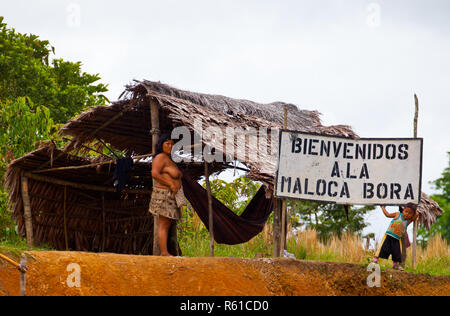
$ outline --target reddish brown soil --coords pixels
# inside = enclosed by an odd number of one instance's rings
[[[315,295],[443,295],[450,296],[450,277],[435,277],[392,271],[382,273],[381,288],[368,288],[366,280],[370,273],[364,268],[354,264],[303,261],[288,259],[246,259],[224,258],[172,258],[72,252],[30,252],[29,269],[27,276],[27,295],[40,296],[69,295],[117,295],[121,296],[134,295],[220,296]],[[19,295],[19,272],[0,260],[0,295]],[[81,269],[81,288],[68,288],[67,279],[72,271],[68,272],[66,267],[72,263],[78,264]]]

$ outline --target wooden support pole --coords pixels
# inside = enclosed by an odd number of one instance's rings
[[[281,234],[280,251],[279,256],[283,257],[284,255],[284,250],[286,249],[287,229],[287,200],[282,198],[281,203]],[[287,105],[284,105],[284,121],[283,128],[287,130],[288,116],[288,110]]]
[[[22,188],[22,196],[24,211],[24,216],[26,235],[27,244],[29,249],[33,248],[34,243],[33,238],[33,231],[32,216],[31,205],[29,195],[29,190],[28,179],[26,176],[22,176],[21,180]]]
[[[106,240],[106,220],[105,203],[104,192],[102,192],[101,195],[102,214],[102,239],[101,252],[104,252],[105,248]]]
[[[273,257],[278,257],[280,256],[281,246],[281,199],[275,198],[274,197],[273,216]]]
[[[284,255],[284,250],[287,250],[286,239],[287,241],[287,200],[282,198],[281,203],[281,226],[282,224],[281,231],[281,237],[280,252],[280,256],[283,257]]]
[[[413,233],[412,254],[412,259],[413,269],[416,270],[417,266],[417,259],[416,255],[417,241],[418,221],[418,218],[413,224]],[[415,106],[414,127],[414,138],[418,138],[418,125],[419,105],[419,101],[417,96],[416,94],[414,95],[415,101]],[[421,196],[420,198],[419,196],[419,204],[420,202]]]
[[[64,221],[64,227],[65,245],[66,251],[69,251],[68,241],[68,237],[67,220],[67,205],[66,207],[67,201],[67,186],[64,186],[64,198],[63,203]]]
[[[109,160],[111,161],[106,161],[98,163],[88,164],[89,165],[73,166],[63,167],[47,169],[43,170],[38,170],[31,172],[34,174],[49,172],[56,171],[71,170],[75,170],[88,168],[95,167],[102,165],[110,164],[115,163],[115,160]],[[132,157],[134,159],[139,159],[146,158],[152,156],[153,156],[153,152],[152,154],[141,155]]]
[[[53,178],[28,172],[23,172],[24,176],[31,179],[38,181],[50,183],[65,186],[71,187],[83,190],[97,191],[104,192],[116,193],[118,191],[112,187],[93,185],[81,183],[77,183]],[[137,189],[124,189],[120,192],[134,194],[151,194],[151,190]]]
[[[154,101],[150,96],[149,100],[150,106],[150,110],[151,118],[150,116],[151,126],[151,130],[150,132],[152,136],[152,152],[156,154],[156,148],[159,138],[159,106],[155,100]],[[153,250],[152,254],[157,256],[160,255],[159,239],[158,235],[159,227],[159,217],[154,215],[153,236]],[[153,187],[155,187],[156,182],[153,178]],[[168,235],[168,240],[170,237]]]
[[[283,128],[286,129],[287,129],[288,119],[288,109],[286,103],[284,106],[284,121]]]
[[[26,292],[25,293],[26,285],[26,280],[27,262],[27,258],[25,254],[22,254],[20,262],[20,264],[0,253],[0,259],[4,260],[16,268],[20,271],[20,294],[21,296],[25,296]]]
[[[207,192],[208,196],[208,207],[209,223],[210,243],[210,257],[214,257],[214,236],[213,217],[212,200],[212,196],[209,178],[209,171],[208,164],[205,160],[204,165],[205,179]]]
[[[402,236],[401,241],[401,246],[402,260],[401,264],[403,268],[406,266],[407,252],[407,236],[405,235],[406,236]]]
[[[25,297],[26,295],[26,280],[27,262],[27,257],[24,253],[21,257],[20,264],[20,269],[19,267],[20,275],[20,296]]]

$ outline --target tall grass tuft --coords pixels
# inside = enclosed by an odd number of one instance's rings
[[[421,247],[417,247],[417,268],[415,272],[412,268],[412,247],[408,248],[407,255],[407,260],[406,271],[411,272],[423,273],[435,275],[450,275],[450,246],[445,239],[440,236],[441,235],[437,235],[430,238],[425,248]]]
[[[369,256],[364,249],[362,239],[358,236],[347,232],[342,234],[341,239],[336,236],[332,236],[329,241],[325,242],[320,240],[316,231],[314,230],[309,229],[302,231],[298,231],[296,236],[287,241],[288,251],[294,254],[297,258],[305,260],[318,260],[335,261],[361,263],[366,261]]]

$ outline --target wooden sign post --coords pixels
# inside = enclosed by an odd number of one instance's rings
[[[209,178],[209,171],[208,164],[205,160],[204,165],[204,169],[206,186],[208,197],[208,211],[209,223],[210,243],[210,257],[214,257],[214,234],[213,219],[212,198],[211,188]]]
[[[273,256],[278,257],[283,256],[283,253],[286,248],[287,224],[287,199],[274,198],[274,207],[273,214],[274,212],[273,225],[273,240],[274,244],[273,249]],[[284,107],[284,121],[283,128],[286,129],[288,120],[288,113],[287,104]]]
[[[417,240],[418,222],[418,218],[414,223],[413,230],[413,234],[412,253],[412,257],[413,269],[416,270],[417,264],[416,250]],[[418,98],[416,94],[414,95],[415,99],[415,106],[414,127],[414,138],[418,138],[418,130],[417,126],[418,124],[419,104]]]
[[[287,248],[286,249],[287,225],[287,199],[282,199],[281,202],[281,225],[282,223],[281,230],[281,245],[280,252],[279,256],[283,256],[284,252]],[[283,128],[287,130],[288,116],[288,110],[287,105],[284,105],[284,121]]]

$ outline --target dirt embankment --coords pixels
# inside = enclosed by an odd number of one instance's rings
[[[351,264],[301,261],[289,259],[246,259],[224,258],[171,258],[71,252],[30,252],[29,269],[27,276],[27,295],[139,295],[216,296],[325,295],[450,295],[450,277],[434,277],[391,271],[381,273],[381,287],[370,288],[367,284],[367,279],[370,273],[363,267]],[[19,295],[19,272],[0,260],[0,295]]]

